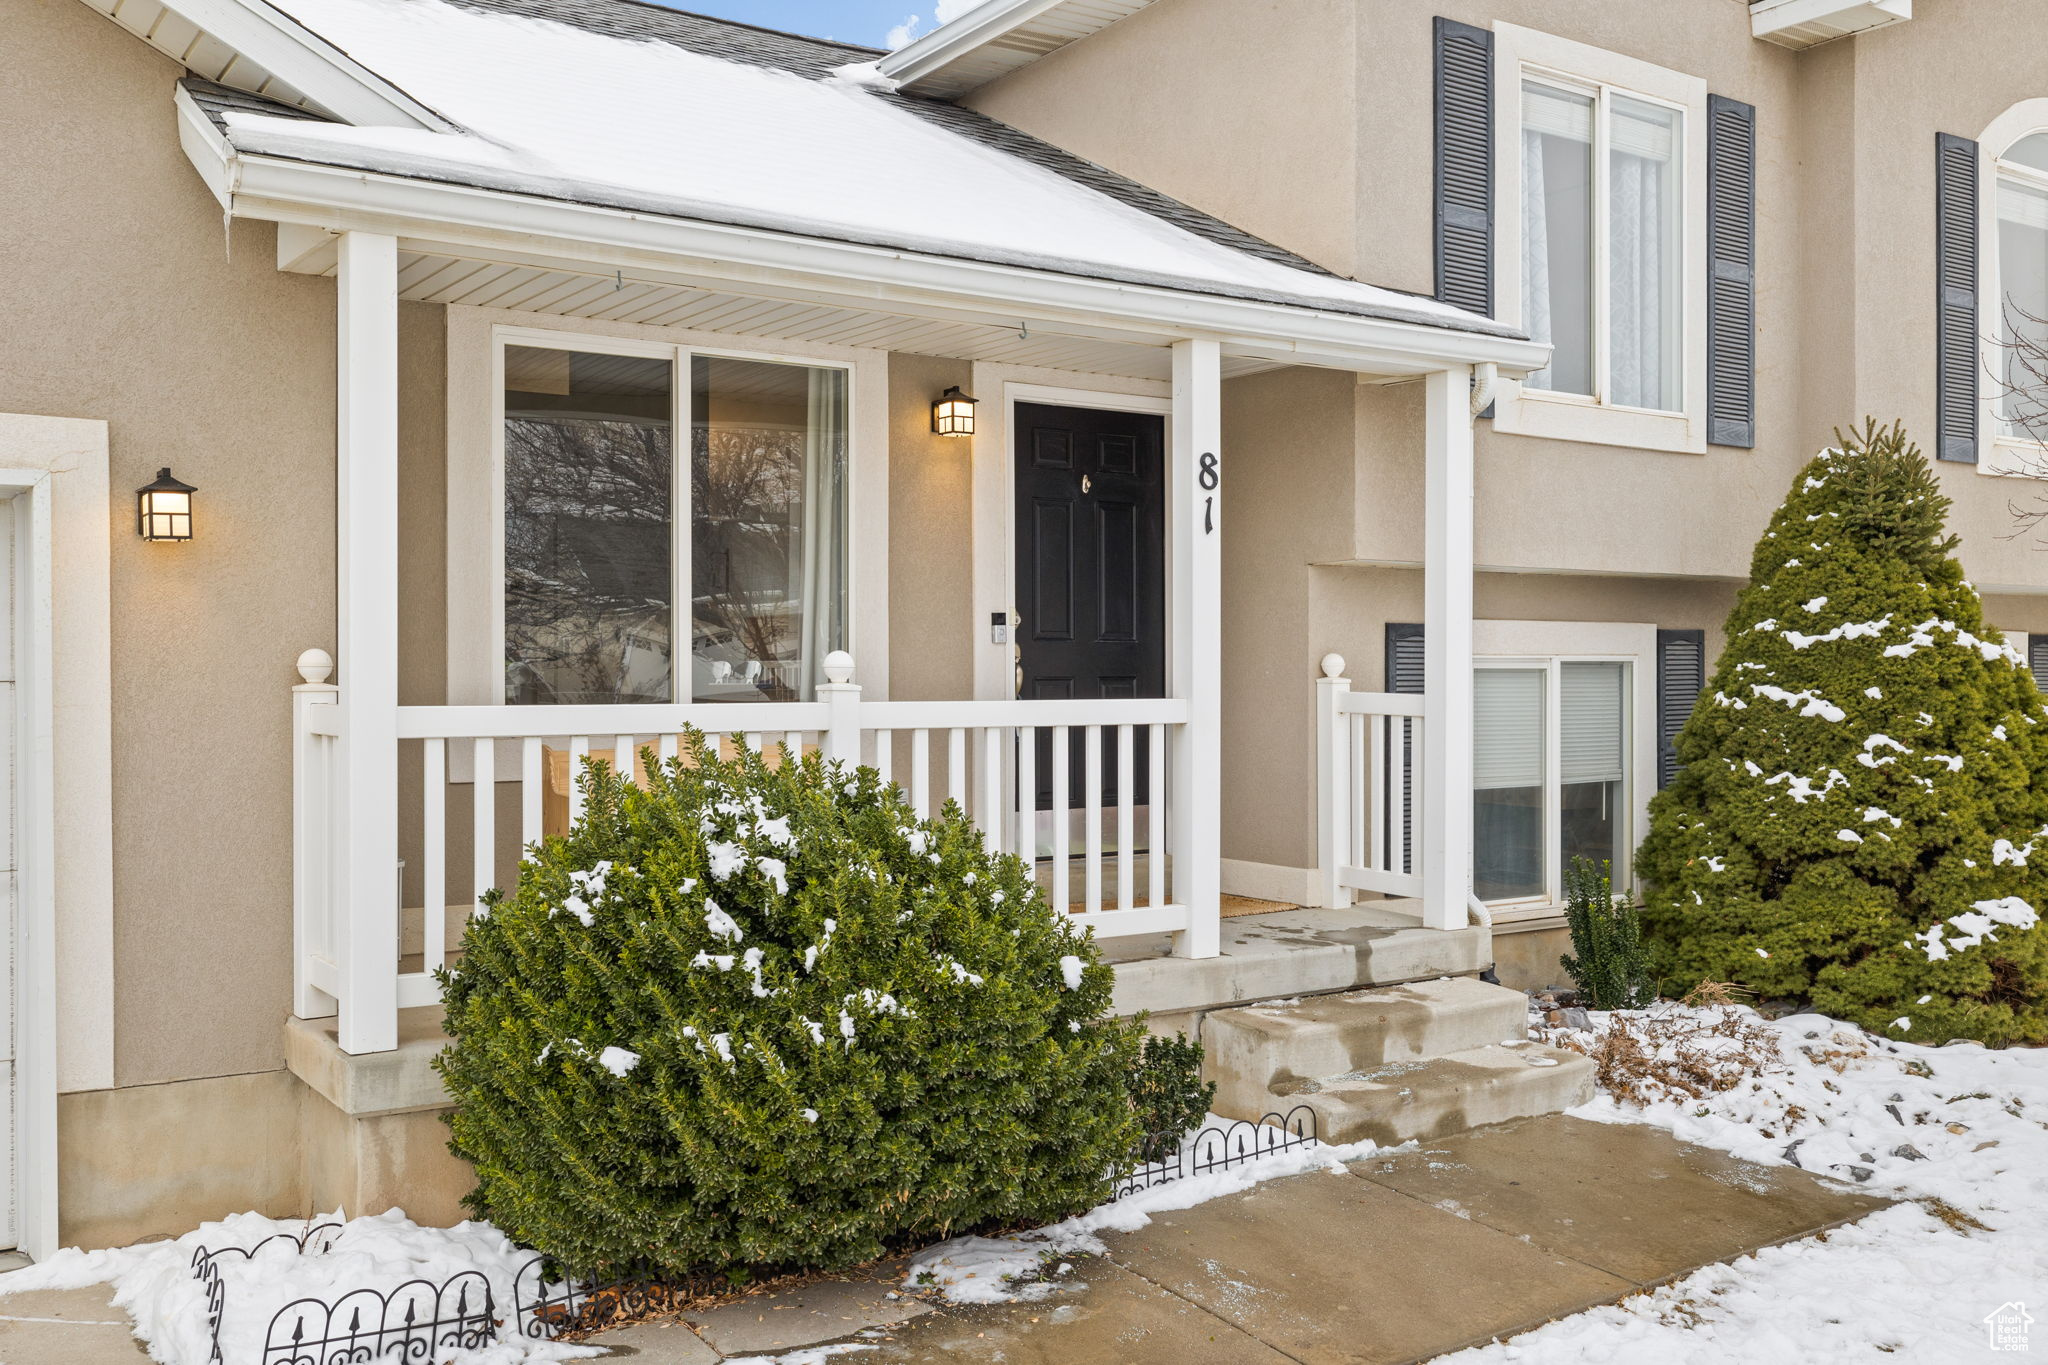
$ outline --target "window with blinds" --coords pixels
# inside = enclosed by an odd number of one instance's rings
[[[1617,884],[1626,884],[1633,824],[1629,797],[1631,664],[1620,661],[1556,659],[1480,666],[1474,675],[1474,887],[1483,900],[1558,902],[1563,871],[1576,857],[1610,865]]]
[[[1564,662],[1560,668],[1560,778],[1561,783],[1620,782],[1625,772],[1624,731],[1626,665],[1618,662]]]

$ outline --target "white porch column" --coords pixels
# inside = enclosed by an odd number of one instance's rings
[[[1425,608],[1424,665],[1426,688],[1419,818],[1425,926],[1446,929],[1465,926],[1472,854],[1474,465],[1470,369],[1461,366],[1426,376]]]
[[[1191,916],[1189,928],[1175,935],[1175,954],[1184,957],[1212,957],[1219,952],[1221,726],[1221,551],[1223,504],[1220,417],[1220,346],[1215,341],[1189,340],[1173,345],[1170,474],[1170,606],[1173,692],[1189,703],[1188,723],[1175,734],[1170,757],[1169,839],[1174,898]]]
[[[394,237],[347,231],[339,239],[337,318],[337,636],[344,725],[334,937],[339,994],[339,1043],[349,1054],[383,1051],[397,1047],[397,958],[399,939],[397,803],[397,249]]]

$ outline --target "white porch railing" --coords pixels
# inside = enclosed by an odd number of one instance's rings
[[[295,698],[297,1013],[302,1017],[437,1004],[433,972],[458,951],[463,925],[485,890],[512,887],[521,850],[576,820],[582,800],[572,777],[587,756],[611,761],[650,747],[662,760],[677,756],[684,727],[694,727],[722,745],[772,752],[777,745],[871,766],[901,786],[920,818],[954,799],[977,822],[993,852],[1016,852],[1034,865],[1052,906],[1103,937],[1185,931],[1218,909],[1176,901],[1168,865],[1190,866],[1202,853],[1171,847],[1169,752],[1190,711],[1185,700],[969,701],[864,701],[843,656],[813,702],[674,705],[420,706],[398,707],[399,785],[414,809],[401,812],[399,848],[409,857],[385,881],[396,906],[344,922],[340,747],[349,741],[342,691],[326,681],[327,657],[309,650]],[[365,932],[388,936],[388,951],[362,952]]]
[[[1331,654],[1322,661],[1323,676],[1316,683],[1317,727],[1319,887],[1325,907],[1351,905],[1353,891],[1366,890],[1404,898],[1424,895],[1421,782],[1425,696],[1414,694],[1352,692],[1342,656]]]

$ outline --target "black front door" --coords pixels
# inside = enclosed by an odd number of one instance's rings
[[[1164,420],[1158,416],[1019,403],[1015,411],[1017,637],[1021,667],[1019,696],[1027,699],[1148,698],[1165,696]],[[1041,732],[1037,765],[1039,809],[1052,809],[1051,735]],[[1115,734],[1104,734],[1102,804],[1112,808],[1117,801]],[[1071,787],[1064,805],[1084,805],[1082,733],[1071,733]],[[1147,803],[1148,737],[1140,730],[1135,758],[1136,804]]]

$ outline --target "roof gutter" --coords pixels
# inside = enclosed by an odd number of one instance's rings
[[[907,87],[940,70],[960,58],[1066,4],[1069,0],[986,0],[982,5],[882,58],[878,64],[880,72]]]
[[[606,275],[629,270],[638,278],[690,287],[712,279],[758,294],[1013,327],[1025,318],[1036,329],[1136,344],[1165,344],[1188,336],[1218,340],[1232,354],[1379,374],[1418,374],[1455,365],[1493,364],[1512,376],[1546,365],[1550,347],[1518,338],[966,260],[647,213],[238,152],[183,98],[179,110],[185,149],[213,192],[232,216],[338,231],[374,231],[404,238],[413,248]]]

